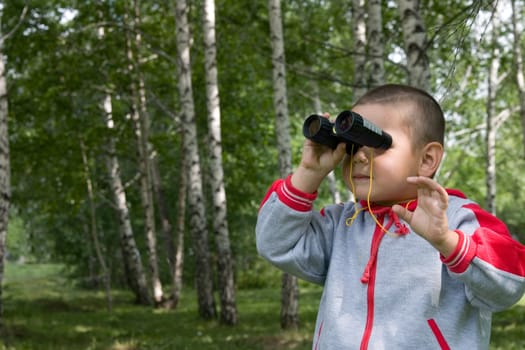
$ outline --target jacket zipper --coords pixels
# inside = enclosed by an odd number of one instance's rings
[[[376,225],[371,245],[371,254],[370,259],[373,259],[367,266],[363,275],[362,282],[367,284],[367,318],[360,349],[362,350],[366,350],[371,336],[374,316],[374,298],[375,284],[377,260],[377,256],[380,243],[385,233],[383,232],[382,228]]]

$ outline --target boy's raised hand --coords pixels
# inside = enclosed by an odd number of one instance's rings
[[[408,182],[418,186],[417,196],[418,206],[413,213],[399,205],[394,205],[392,209],[399,217],[407,222],[415,232],[421,236],[434,246],[443,256],[447,257],[453,252],[457,245],[458,241],[457,233],[448,229],[448,220],[446,214],[446,210],[448,206],[448,195],[444,188],[431,178],[420,176],[406,178]]]
[[[346,153],[346,146],[344,143],[340,143],[336,149],[316,143],[308,139],[305,139],[303,147],[301,162],[294,172],[291,179],[292,185],[296,188],[307,193],[312,193],[316,191],[324,178],[341,162]]]

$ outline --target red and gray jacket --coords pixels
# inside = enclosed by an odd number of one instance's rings
[[[316,194],[303,193],[292,186],[289,178],[277,181],[271,186],[260,207],[256,229],[258,252],[277,267],[300,278],[324,286],[319,308],[312,349],[389,349],[489,349],[492,312],[503,310],[515,304],[525,294],[525,247],[513,239],[503,223],[455,190],[448,190],[449,204],[447,211],[450,229],[455,230],[461,239],[453,254],[445,259],[426,241],[414,232],[394,214],[390,207],[368,206],[366,202],[340,204],[326,207],[320,212],[312,210]],[[418,202],[414,201],[406,204],[409,210],[414,210]]]

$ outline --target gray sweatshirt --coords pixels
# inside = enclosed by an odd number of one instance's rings
[[[293,188],[289,178],[274,182],[261,204],[256,228],[257,248],[260,254],[280,269],[305,280],[324,286],[318,312],[312,348],[317,350],[356,349],[390,350],[401,349],[488,349],[490,337],[492,313],[510,307],[525,294],[525,247],[513,239],[502,222],[468,199],[459,191],[449,190],[449,205],[447,211],[450,229],[457,232],[460,239],[455,252],[446,259],[425,240],[415,233],[394,214],[390,207],[368,206],[366,202],[340,204],[329,206],[318,212],[312,210],[316,194],[307,194]],[[418,202],[405,203],[409,210],[414,210]]]

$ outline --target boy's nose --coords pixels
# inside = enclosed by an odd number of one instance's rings
[[[356,152],[353,157],[353,161],[355,164],[360,163],[367,164],[368,162],[368,156],[369,152],[368,147],[365,146],[361,146]]]

